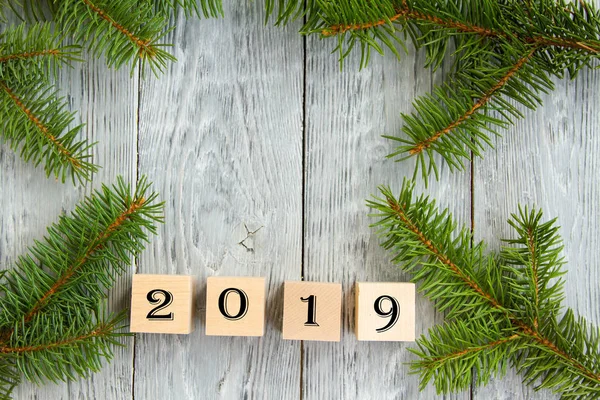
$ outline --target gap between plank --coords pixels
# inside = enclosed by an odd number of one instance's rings
[[[137,96],[137,102],[136,125],[135,133],[136,137],[135,157],[136,161],[135,166],[136,190],[137,188],[137,183],[140,177],[140,159],[139,155],[140,139],[140,126],[141,92],[142,68],[140,59],[138,62],[138,72],[137,87],[138,91]],[[131,399],[135,400],[135,377],[136,373],[135,369],[136,353],[136,344],[137,335],[133,335],[132,352],[132,362],[131,385]],[[133,274],[137,273],[139,266],[139,259],[137,256],[134,261],[135,268]]]
[[[306,189],[307,175],[306,166],[307,128],[306,130],[307,123],[306,119],[307,113],[306,97],[307,87],[307,35],[302,35],[302,56],[303,64],[302,87],[302,167],[302,185],[301,226],[301,280],[305,281],[305,247],[306,225]],[[300,341],[300,377],[299,399],[304,400],[304,342]],[[307,20],[306,14],[308,1],[304,0],[304,9],[303,24],[306,24]]]

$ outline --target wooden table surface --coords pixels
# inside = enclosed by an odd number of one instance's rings
[[[402,112],[411,112],[413,99],[441,81],[444,71],[433,72],[423,68],[424,55],[412,51],[399,62],[392,55],[373,55],[368,67],[360,70],[358,52],[349,57],[340,72],[334,40],[300,37],[298,22],[283,28],[264,24],[263,2],[225,2],[225,18],[213,20],[180,19],[165,40],[174,43],[171,52],[178,58],[161,77],[140,78],[138,70],[108,70],[101,59],[62,70],[58,86],[85,125],[89,141],[98,141],[93,160],[102,166],[91,187],[113,182],[119,173],[131,181],[146,173],[165,202],[166,222],[146,250],[109,295],[113,309],[128,307],[132,273],[191,274],[198,279],[196,331],[187,336],[142,334],[124,340],[125,347],[116,350],[114,361],[94,376],[74,382],[37,386],[25,383],[16,390],[15,399],[408,399],[538,399],[555,398],[547,391],[537,393],[523,386],[514,371],[487,386],[453,396],[437,396],[431,384],[419,393],[417,376],[407,374],[411,343],[358,342],[353,333],[353,285],[355,281],[405,281],[410,278],[393,266],[371,228],[365,201],[381,183],[399,189],[404,177],[413,173],[413,161],[397,163],[385,158],[394,145],[380,135],[400,133]],[[417,190],[429,192],[444,207],[449,207],[459,222],[474,226],[477,239],[486,239],[493,250],[512,232],[505,221],[520,203],[541,206],[547,219],[558,216],[565,244],[567,304],[596,324],[600,322],[598,258],[600,241],[600,190],[599,179],[600,73],[586,69],[574,81],[556,80],[556,90],[544,97],[544,108],[525,112],[526,117],[493,142],[496,146],[462,172],[452,173],[442,166],[440,181]],[[69,212],[90,189],[47,180],[42,170],[25,163],[3,143],[0,148],[0,266],[9,267],[61,212]],[[204,290],[207,276],[266,276],[268,290],[266,334],[261,338],[208,337],[204,335]],[[283,341],[281,335],[283,280],[310,280],[342,283],[345,300],[341,343]],[[417,335],[443,320],[428,300],[417,294]]]

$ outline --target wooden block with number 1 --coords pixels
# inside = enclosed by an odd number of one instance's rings
[[[227,336],[262,336],[264,332],[265,306],[265,279],[261,277],[209,277],[207,281],[206,310],[206,335]]]
[[[174,275],[157,275],[135,274],[132,280],[132,295],[131,308],[130,331],[135,332],[181,334],[189,334],[194,330],[192,321],[193,311],[194,280],[192,276]]]
[[[355,332],[358,340],[371,341],[415,341],[415,283],[368,283],[356,282],[355,287],[355,299],[356,303],[355,316]]]
[[[342,289],[340,283],[300,282],[286,281],[284,287],[283,338],[295,340],[336,341],[340,341]]]

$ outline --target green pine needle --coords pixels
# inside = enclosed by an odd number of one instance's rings
[[[203,17],[206,18],[223,16],[223,10],[221,0],[154,0],[154,7],[157,12],[168,16],[175,15],[180,11],[183,11],[186,17],[190,17],[195,16],[199,18]]]
[[[154,13],[154,6],[150,2],[131,0],[114,1],[106,0],[69,0],[59,2],[56,14],[57,23],[63,30],[72,32],[76,40],[81,43],[87,43],[88,48],[92,54],[97,55],[103,54],[109,66],[118,67],[130,62],[132,74],[139,60],[143,71],[148,67],[156,74],[164,70],[168,62],[176,59],[165,50],[166,45],[158,42],[166,34],[167,17],[159,13]]]
[[[14,150],[18,150],[23,159],[35,165],[43,164],[45,171],[48,176],[52,175],[63,182],[69,177],[75,182],[89,180],[98,167],[88,160],[92,157],[89,153],[90,145],[84,140],[78,139],[82,125],[70,128],[74,115],[66,110],[67,106],[65,101],[59,98],[53,87],[42,80],[32,80],[28,83],[8,80],[0,80],[0,124],[2,131],[0,138],[8,143]]]
[[[403,136],[386,135],[401,144],[390,156],[401,159],[416,157],[416,175],[419,169],[426,184],[431,174],[438,178],[438,167],[434,156],[438,153],[451,169],[462,169],[464,162],[470,160],[471,154],[481,156],[483,150],[492,144],[489,133],[497,135],[497,128],[508,128],[521,113],[514,103],[533,109],[540,104],[539,94],[554,89],[549,76],[563,77],[567,71],[572,78],[583,68],[597,66],[600,55],[600,16],[596,9],[583,1],[490,1],[470,0],[439,2],[416,0],[339,1],[315,0],[315,4],[309,11],[303,31],[336,38],[338,51],[342,60],[355,48],[361,47],[361,67],[369,61],[371,49],[382,54],[386,48],[399,57],[409,37],[417,49],[424,49],[427,56],[426,66],[439,67],[445,59],[453,59],[453,67],[445,84],[415,101],[415,112],[404,116]]]
[[[63,43],[63,38],[52,31],[52,26],[48,23],[30,24],[22,23],[18,26],[6,28],[0,35],[0,78],[11,80],[23,81],[29,79],[39,79],[57,76],[58,68],[65,66],[70,66],[73,61],[80,61],[80,45],[68,45]]]
[[[58,222],[50,226],[45,239],[35,242],[26,255],[19,257],[15,268],[5,271],[0,278],[0,381],[0,398],[5,398],[22,377],[38,383],[44,380],[58,381],[85,377],[101,368],[102,360],[112,358],[112,347],[119,344],[117,338],[123,335],[121,329],[126,319],[126,313],[111,314],[106,311],[107,292],[113,285],[118,276],[125,272],[145,246],[149,233],[156,234],[156,224],[162,222],[162,203],[157,202],[157,194],[150,191],[150,186],[144,177],[139,181],[134,192],[120,176],[113,187],[104,186],[85,199],[69,216],[61,216]]]
[[[23,159],[35,165],[43,165],[47,175],[52,176],[64,182],[68,178],[74,181],[87,181],[98,167],[90,161],[90,145],[84,140],[79,139],[81,126],[72,127],[73,113],[68,112],[66,102],[59,97],[50,82],[59,67],[79,60],[79,46],[62,44],[62,38],[53,32],[49,24],[36,24],[29,27],[25,23],[6,29],[0,36],[0,125],[2,129],[0,140],[8,142],[12,149],[19,152]]]
[[[487,254],[484,242],[474,243],[470,231],[465,228],[458,231],[448,211],[438,211],[434,201],[425,196],[413,197],[414,182],[405,180],[399,196],[395,197],[389,189],[381,188],[382,197],[368,202],[378,220],[374,226],[383,239],[383,247],[393,252],[393,262],[412,274],[420,292],[434,301],[437,309],[446,313],[446,324],[430,329],[429,336],[419,338],[414,353],[421,358],[412,364],[413,371],[421,375],[421,388],[432,381],[440,394],[465,390],[471,385],[471,371],[475,372],[475,384],[485,385],[492,376],[503,376],[507,365],[513,365],[522,373],[524,382],[559,393],[563,398],[592,399],[600,397],[600,330],[580,318],[575,318],[570,308],[561,316],[563,293],[561,243],[555,221],[543,222],[541,211],[521,207],[509,222],[516,232],[517,238],[506,240],[507,246],[498,254]]]

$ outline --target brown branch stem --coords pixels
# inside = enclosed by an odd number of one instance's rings
[[[506,74],[501,77],[495,85],[491,88],[470,107],[465,113],[442,129],[436,132],[431,136],[424,140],[416,143],[409,151],[409,154],[414,155],[420,153],[428,148],[443,136],[447,134],[465,122],[479,109],[485,105],[491,100],[495,93],[503,87],[526,63],[533,55],[537,51],[538,47],[533,47],[528,54],[520,58],[511,69],[508,70]]]
[[[2,56],[0,56],[0,63],[2,63],[13,60],[18,59],[23,59],[39,57],[51,55],[49,56],[55,56],[61,54],[61,51],[57,49],[48,49],[46,50],[37,51],[31,52],[25,52],[13,54]]]
[[[446,354],[442,356],[431,359],[427,364],[439,363],[443,363],[449,360],[461,357],[468,354],[472,353],[487,350],[499,346],[503,344],[517,339],[522,336],[515,334],[511,335],[511,336],[479,346],[469,347],[461,350]]]
[[[450,19],[446,19],[433,15],[410,9],[405,2],[402,7],[397,9],[395,14],[387,18],[372,22],[356,24],[344,24],[333,25],[320,31],[323,36],[333,36],[350,31],[361,30],[365,30],[390,23],[400,19],[430,22],[442,27],[453,29],[462,33],[470,33],[479,35],[483,37],[500,38],[511,38],[507,33],[497,31],[484,27],[466,23]],[[535,37],[520,37],[522,42],[536,44],[542,46],[552,46],[569,48],[581,50],[593,53],[600,53],[600,44],[589,42],[572,40],[565,38],[557,37],[553,37],[533,36]]]
[[[25,353],[46,350],[54,348],[72,344],[86,340],[94,337],[98,337],[106,335],[110,332],[110,325],[102,325],[87,334],[69,338],[60,341],[34,346],[11,347],[5,346],[0,347],[0,353],[4,354],[11,353]]]

